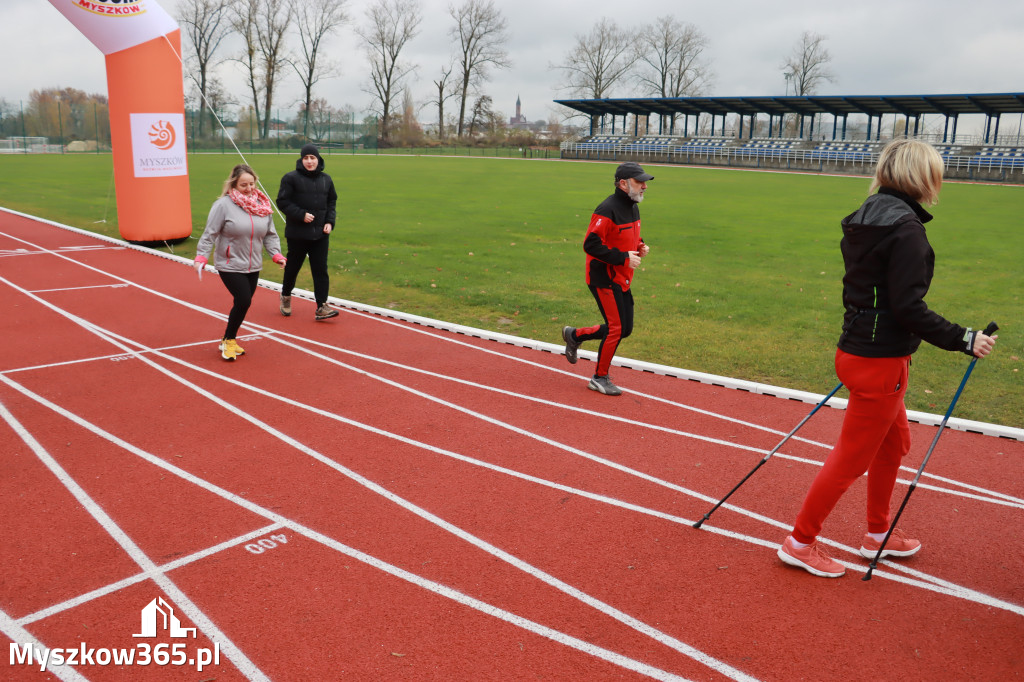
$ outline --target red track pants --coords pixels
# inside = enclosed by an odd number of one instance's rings
[[[910,448],[910,435],[904,402],[911,356],[888,358],[869,358],[852,355],[837,349],[835,364],[838,377],[851,392],[839,440],[811,485],[795,523],[792,535],[798,542],[811,543],[816,539],[824,522],[842,495],[854,481],[867,472],[867,532],[882,533],[889,529],[891,498],[901,461]]]
[[[617,284],[610,287],[598,287],[588,284],[606,324],[575,329],[575,336],[578,342],[601,339],[595,376],[605,376],[609,373],[611,362],[621,340],[627,338],[633,331],[634,303],[631,291],[623,291]]]

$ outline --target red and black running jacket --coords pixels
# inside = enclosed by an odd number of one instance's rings
[[[624,292],[629,290],[634,271],[628,265],[628,251],[638,251],[641,242],[641,224],[638,205],[621,188],[616,188],[614,193],[604,200],[593,212],[584,242],[584,250],[586,254],[586,284],[601,287],[610,287],[613,283],[619,285]]]

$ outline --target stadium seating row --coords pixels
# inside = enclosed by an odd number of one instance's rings
[[[734,138],[712,137],[679,138],[668,135],[648,135],[633,139],[625,134],[593,136],[575,144],[574,148],[579,151],[648,153],[655,154],[718,154],[733,150],[745,156],[750,155],[778,158],[790,152],[804,159],[832,162],[874,162],[884,142],[855,142],[839,141],[821,142],[811,150],[800,149],[807,141],[794,138],[749,139],[745,143]],[[942,144],[934,146],[944,159],[957,159],[957,165],[1016,168],[1024,166],[1024,148],[1012,147],[986,147],[964,157],[962,145]]]

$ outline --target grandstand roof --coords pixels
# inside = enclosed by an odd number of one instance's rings
[[[1004,93],[998,94],[894,95],[855,96],[793,96],[644,98],[554,100],[559,104],[592,116],[633,114],[637,115],[705,114],[720,115],[735,113],[744,115],[763,114],[778,115],[792,113],[808,115],[823,113],[839,116],[858,114],[873,116],[896,114],[913,117],[925,114],[940,114],[952,117],[964,114],[979,114],[995,117],[1003,114],[1024,113],[1024,93]]]

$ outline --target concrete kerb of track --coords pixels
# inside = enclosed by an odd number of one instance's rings
[[[616,366],[737,390],[812,404],[820,402],[825,394],[818,394],[694,371],[627,358],[615,357],[611,363]],[[563,345],[524,338],[457,324],[347,300],[331,296],[327,302],[337,306],[449,332],[515,346],[559,354],[565,350]],[[193,261],[180,256],[165,253],[81,229],[0,207],[2,211],[131,249],[193,266]],[[1024,429],[952,417],[946,423],[947,428],[1020,441],[1024,442]],[[939,426],[943,415],[907,410],[908,420],[923,425]],[[833,397],[826,405],[836,409],[845,409],[847,400]],[[259,285],[264,288],[280,292],[281,284],[261,279]],[[312,292],[295,289],[292,295],[309,300],[315,300]],[[580,356],[596,361],[596,352],[580,349]],[[207,271],[215,272],[214,267],[207,265]]]

